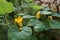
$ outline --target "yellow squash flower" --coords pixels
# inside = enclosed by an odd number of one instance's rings
[[[48,19],[53,20],[52,16],[48,16]]]
[[[22,29],[22,27],[18,29],[21,31]]]
[[[23,19],[20,15],[19,17],[15,18],[14,23],[18,23],[19,27],[20,26],[19,30],[22,30],[22,23]]]
[[[36,14],[36,18],[39,19],[41,16],[41,12],[39,10]]]

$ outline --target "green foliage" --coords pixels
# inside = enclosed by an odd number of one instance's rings
[[[60,29],[60,22],[53,20],[49,20],[49,27],[52,29]]]
[[[37,23],[35,27],[34,28],[35,32],[40,32],[44,31],[46,26],[41,22],[38,24]]]
[[[32,5],[32,8],[37,11],[38,9],[39,11],[42,7],[43,6],[36,5]]]
[[[7,31],[7,26],[3,25],[0,24],[0,40],[7,40],[7,33],[8,29]]]
[[[48,15],[52,14],[52,12],[46,11],[41,11],[41,15]]]
[[[59,17],[60,19],[60,14],[58,13],[53,13],[52,16],[55,17]]]
[[[6,0],[0,0],[0,15],[3,14],[5,15],[7,13],[7,14],[13,12],[15,10],[15,12],[14,13],[15,15],[13,15],[14,16],[14,19],[10,20],[10,18],[8,17],[9,15],[7,15],[3,17],[5,18],[5,20],[3,19],[3,23],[6,20],[6,23],[4,25],[6,25],[7,24],[8,27],[10,28],[8,29],[8,40],[50,40],[49,36],[46,35],[44,34],[43,35],[44,31],[50,30],[49,29],[53,29],[54,31],[55,29],[60,29],[60,22],[59,22],[53,19],[53,17],[60,17],[60,14],[57,13],[53,13],[50,8],[45,8],[40,5],[38,5],[36,3],[34,3],[34,0],[11,0],[12,1],[12,3],[11,2],[7,2],[7,1],[10,1],[10,0],[8,0],[6,1]],[[19,27],[21,27],[19,24],[13,24],[13,22],[14,22],[15,18],[16,18],[20,16],[22,17],[23,20],[23,26],[22,26],[22,30],[20,32]],[[40,15],[40,19],[38,19],[36,17],[37,12],[40,10],[41,13],[40,13],[41,15]],[[13,7],[14,4],[15,8]],[[17,21],[19,21],[18,19]],[[12,22],[11,24],[10,22]],[[6,26],[5,28],[7,28]],[[39,15],[37,16],[38,17]],[[10,22],[7,21],[10,21]],[[18,2],[20,2],[18,3]],[[15,9],[15,8],[17,8]],[[14,2],[14,3],[13,2]],[[13,4],[12,3],[13,3]],[[49,16],[50,16],[50,17]],[[49,17],[49,18],[48,18]],[[9,19],[8,18],[9,18]]]
[[[44,7],[46,8],[42,8],[42,10],[47,11],[51,11],[51,9],[47,7],[48,8]]]
[[[31,28],[27,27],[23,27],[22,31],[20,32],[16,26],[12,26],[8,31],[8,34],[9,40],[30,40],[30,39],[32,32]]]
[[[23,17],[23,18],[28,19],[34,18],[36,16],[26,15],[24,16]]]
[[[34,26],[32,27],[37,26],[35,25],[40,23],[40,21],[36,19],[30,19],[28,23],[27,22],[27,26]]]
[[[0,0],[0,15],[3,14],[9,13],[13,12],[15,8],[13,6],[11,2],[7,2],[6,0]]]

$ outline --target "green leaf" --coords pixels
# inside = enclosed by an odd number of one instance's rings
[[[56,17],[60,17],[60,14],[58,13],[53,13],[52,16]]]
[[[11,2],[3,1],[5,0],[2,1],[0,0],[0,14],[4,14],[13,12],[15,8],[13,6]]]
[[[31,28],[27,27],[23,27],[22,31],[20,32],[16,26],[11,27],[8,31],[8,36],[9,40],[30,40],[30,39],[32,32]]]
[[[40,23],[40,21],[36,19],[30,19],[28,23],[27,22],[27,26],[35,26],[35,25]]]
[[[50,8],[44,7],[46,8],[42,8],[42,10],[47,11],[52,10]]]
[[[45,24],[44,24],[41,22],[35,26],[34,29],[35,32],[40,32],[44,30],[45,30],[46,27]]]
[[[17,16],[23,16],[27,14],[22,13],[18,13]]]
[[[23,18],[28,19],[34,18],[36,16],[26,15],[24,16],[23,17]]]
[[[60,29],[60,22],[59,22],[55,20],[49,20],[49,25],[51,29]]]
[[[41,11],[41,15],[48,15],[52,14],[52,12],[46,11]]]

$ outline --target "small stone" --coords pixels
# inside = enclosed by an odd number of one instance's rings
[[[52,12],[57,12],[57,8],[55,4],[52,4],[50,5]]]
[[[45,4],[47,0],[41,0],[41,2],[45,2]]]
[[[41,2],[39,1],[35,1],[35,3],[39,4]]]
[[[49,3],[53,3],[55,1],[53,0],[41,0],[41,2]]]
[[[59,14],[60,12],[60,5],[59,7]]]
[[[60,4],[60,0],[57,0],[57,4],[59,5]]]
[[[49,4],[43,3],[42,2],[42,6],[45,7],[49,7]]]

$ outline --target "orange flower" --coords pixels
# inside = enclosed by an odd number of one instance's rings
[[[41,12],[39,10],[36,14],[36,18],[39,19],[41,16]]]
[[[21,27],[19,28],[20,30],[22,30],[22,21],[23,21],[23,18],[20,16],[16,18],[15,18],[14,23],[18,23],[18,25]],[[20,28],[21,28],[21,29]]]

